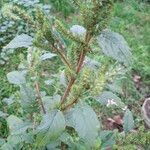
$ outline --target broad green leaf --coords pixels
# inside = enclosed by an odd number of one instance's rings
[[[124,115],[123,122],[124,122],[123,125],[124,131],[127,132],[131,131],[134,127],[134,121],[132,113],[129,109],[127,109]]]
[[[7,118],[7,122],[11,135],[17,135],[18,134],[25,133],[27,129],[31,127],[31,124],[27,122],[24,122],[19,118],[13,115],[11,115]]]
[[[11,42],[4,47],[6,49],[13,48],[11,49],[15,48],[19,48],[23,47],[27,48],[32,45],[32,39],[34,39],[30,36],[26,34],[20,34],[22,35],[18,35],[11,41],[9,41]]]
[[[65,119],[62,112],[58,110],[54,110],[48,113],[43,116],[43,119],[39,126],[37,128],[36,132],[37,136],[36,141],[38,146],[44,146],[48,144],[52,141],[56,140],[62,133],[65,129],[66,124],[65,123]]]
[[[15,71],[13,71],[7,74],[7,78],[10,83],[18,85],[25,84],[26,83],[25,76],[23,72]]]
[[[113,32],[109,31],[103,31],[98,37],[98,43],[100,47],[101,47],[104,54],[120,62],[122,62],[127,65],[131,62],[131,58],[132,56],[130,50],[130,48],[125,40],[123,36],[118,33]]]
[[[95,97],[95,98],[100,104],[109,106],[110,105],[115,105],[121,107],[125,107],[124,103],[123,103],[119,97],[113,93],[109,91],[104,91],[104,92],[99,95],[100,96]]]
[[[38,109],[38,104],[36,103],[38,103],[36,99],[36,95],[34,89],[27,85],[22,85],[20,88],[20,95],[21,101],[21,105],[23,109],[26,113],[29,113],[38,111],[39,107]]]
[[[115,137],[113,132],[111,131],[103,130],[105,131],[101,131],[99,134],[99,137],[101,141],[101,149],[104,150],[105,150],[112,147],[115,143]]]
[[[100,128],[100,123],[96,115],[96,114],[91,107],[84,103],[79,103],[66,115],[66,119],[68,123],[68,126],[72,126],[77,132],[81,139],[82,138],[88,146],[89,144],[90,146],[95,144],[96,137],[98,136],[98,131]]]

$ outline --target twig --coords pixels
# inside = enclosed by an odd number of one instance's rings
[[[63,53],[54,46],[50,45],[51,48],[61,56],[61,58],[70,69],[72,69],[71,65]]]
[[[37,94],[38,97],[37,97],[39,105],[41,106],[41,109],[45,115],[46,113],[46,111],[44,107],[40,93],[39,86],[39,85],[36,81],[35,86],[35,87]]]

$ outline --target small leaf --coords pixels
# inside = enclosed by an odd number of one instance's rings
[[[9,106],[14,103],[14,96],[13,95],[8,98],[4,98],[2,101]]]
[[[101,47],[104,54],[120,62],[122,62],[127,65],[131,62],[131,59],[132,55],[130,51],[130,48],[125,40],[123,36],[118,33],[113,32],[109,31],[103,31],[98,37],[98,43],[100,47]]]
[[[8,72],[7,77],[8,81],[13,84],[20,85],[26,83],[25,76],[23,72],[15,71],[13,71],[9,73]]]
[[[76,130],[80,137],[81,138],[85,141],[86,144],[91,146],[95,144],[96,137],[98,136],[98,131],[100,128],[100,124],[98,119],[95,113],[91,107],[84,103],[78,103],[66,116],[66,118],[68,122],[68,126],[71,126]]]
[[[77,25],[73,25],[70,29],[70,31],[74,34],[78,36],[82,36],[85,35],[86,31],[86,30],[83,26]]]
[[[9,114],[3,113],[5,112],[0,111],[0,117],[4,118]]]
[[[123,121],[124,122],[123,127],[125,132],[127,132],[131,131],[134,127],[134,122],[132,112],[128,109],[127,109],[124,116]]]
[[[104,91],[103,93],[96,97],[95,98],[100,104],[110,106],[108,105],[115,105],[123,108],[126,106],[124,104],[118,96],[109,91]],[[111,103],[112,100],[112,104]]]
[[[67,85],[67,80],[64,69],[60,74],[59,78],[60,82],[60,84],[64,86],[65,88]]]
[[[65,119],[62,112],[58,110],[54,110],[48,113],[43,116],[43,119],[40,125],[38,126],[36,131],[37,135],[37,145],[40,146],[44,146],[48,144],[52,141],[55,141],[62,133],[65,129],[66,124],[65,123]]]
[[[88,57],[85,57],[84,65],[90,68],[90,69],[94,69],[95,70],[100,68],[100,63],[99,62],[92,59]]]
[[[53,58],[54,57],[58,55],[48,52],[50,53],[46,53],[41,56],[41,59],[42,61]]]
[[[11,41],[10,42],[10,43],[3,48],[7,49],[12,48],[12,49],[15,48],[19,48],[23,47],[27,48],[32,45],[32,39],[34,39],[30,36],[26,34],[20,34],[22,35],[18,35]]]

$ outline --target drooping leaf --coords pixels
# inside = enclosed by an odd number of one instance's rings
[[[43,119],[40,125],[38,126],[36,131],[37,137],[36,141],[38,146],[44,146],[48,144],[52,141],[56,140],[62,133],[64,130],[66,125],[65,123],[65,119],[62,112],[58,110],[54,110],[48,113],[43,116]]]
[[[48,52],[50,53],[46,53],[41,56],[41,60],[43,61],[44,60],[50,59],[58,55]]]
[[[134,127],[134,121],[132,113],[129,109],[127,109],[124,115],[123,122],[124,122],[123,125],[124,131],[127,132],[131,131]]]
[[[36,95],[34,89],[32,88],[28,85],[22,85],[20,88],[20,95],[21,101],[21,105],[23,109],[26,113],[29,113],[38,111],[38,106],[37,102],[38,103],[36,99]]]
[[[11,42],[4,47],[6,49],[13,48],[11,49],[15,48],[19,48],[23,47],[27,48],[32,45],[32,39],[34,39],[30,36],[26,34],[20,34],[22,35],[18,35],[11,41],[9,41]]]
[[[98,41],[99,46],[101,47],[104,54],[120,62],[122,62],[126,65],[127,65],[131,62],[131,58],[132,56],[130,50],[130,48],[125,40],[123,36],[118,33],[109,31],[103,31],[98,37],[97,39]]]
[[[113,93],[109,91],[104,91],[104,92],[94,98],[100,103],[100,104],[109,106],[109,101],[111,106],[111,101],[113,106],[114,105],[121,107],[124,107],[125,105],[124,104],[118,96]]]
[[[74,128],[77,132],[81,139],[82,138],[85,142],[86,144],[91,146],[91,145],[95,144],[96,137],[98,136],[98,131],[100,128],[100,123],[95,113],[91,107],[84,103],[79,103],[66,115],[66,119],[68,123],[68,126],[70,126]]]
[[[30,127],[31,127],[31,124],[28,122],[24,122],[19,118],[13,115],[9,116],[7,119],[7,123],[11,134],[13,135],[22,134],[20,133],[25,133],[26,130]]]
[[[15,71],[13,71],[7,74],[7,78],[10,83],[18,85],[25,84],[26,82],[25,76],[23,72]]]

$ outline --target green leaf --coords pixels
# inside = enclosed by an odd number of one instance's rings
[[[126,133],[130,131],[134,128],[134,121],[132,113],[129,109],[127,109],[124,115],[123,122],[124,122],[123,126],[124,130]]]
[[[61,141],[56,141],[58,140],[54,141],[51,141],[53,142],[49,141],[50,143],[46,146],[46,150],[60,150],[60,149],[56,147],[59,147],[61,145]]]
[[[30,36],[26,34],[20,34],[22,35],[18,35],[11,41],[9,41],[11,42],[4,47],[6,49],[13,48],[11,49],[15,48],[19,48],[23,47],[27,48],[32,45],[32,39],[34,39]]]
[[[8,136],[7,140],[9,144],[14,145],[14,146],[21,143],[25,142],[28,143],[32,143],[33,142],[33,138],[32,134],[23,133],[23,134],[12,135]]]
[[[115,137],[113,132],[111,131],[103,130],[105,131],[101,131],[99,134],[99,137],[101,141],[101,149],[104,150],[105,150],[112,147],[115,143]]]
[[[0,146],[1,150],[14,150],[12,145],[8,143],[5,143],[1,148]]]
[[[62,133],[65,129],[66,124],[65,123],[65,119],[62,112],[58,110],[54,110],[48,113],[43,116],[43,119],[40,125],[38,126],[36,131],[37,135],[36,141],[38,146],[44,146],[48,144],[52,141],[58,139],[58,138]]]
[[[95,144],[96,137],[98,136],[98,131],[100,128],[100,123],[96,115],[96,114],[91,107],[84,103],[78,103],[66,116],[66,118],[68,122],[68,126],[70,126],[74,128],[77,132],[81,139],[82,138],[88,146],[89,144],[90,146]]]
[[[102,49],[103,53],[107,56],[111,57],[116,60],[120,62],[122,62],[126,65],[128,65],[131,61],[132,55],[130,51],[130,48],[125,40],[123,36],[118,33],[109,31],[103,31],[98,37],[98,43],[99,45]]]
[[[4,143],[5,145],[5,140],[1,138],[0,139],[0,148]]]
[[[7,78],[10,83],[18,85],[25,84],[26,83],[25,76],[23,72],[15,71],[13,71],[7,74]]]
[[[21,105],[24,111],[24,112],[29,113],[35,112],[39,110],[38,103],[36,99],[35,91],[28,85],[22,85],[20,88]]]
[[[41,56],[41,59],[42,61],[53,58],[54,57],[58,55],[48,52],[50,53],[46,53]]]
[[[42,97],[43,105],[44,103],[44,108],[45,108],[47,112],[53,109],[59,108],[57,107],[61,105],[60,104],[61,96],[59,95],[54,95],[53,97],[47,96]]]
[[[103,93],[96,97],[95,98],[100,104],[110,106],[108,105],[115,105],[121,107],[125,107],[125,105],[124,104],[118,96],[109,91],[104,91]],[[112,100],[112,104],[111,103]]]
[[[99,62],[95,60],[88,57],[85,57],[84,65],[89,68],[93,70],[95,70],[99,69],[101,65],[100,64]]]
[[[77,25],[73,25],[70,29],[71,32],[75,35],[80,37],[85,35],[86,34],[86,30],[83,26]]]
[[[1,111],[0,112],[0,117],[5,118],[8,114]]]
[[[27,129],[31,127],[31,124],[28,122],[24,122],[19,118],[13,115],[11,115],[7,118],[7,122],[11,135],[15,135],[23,133],[25,133]]]

